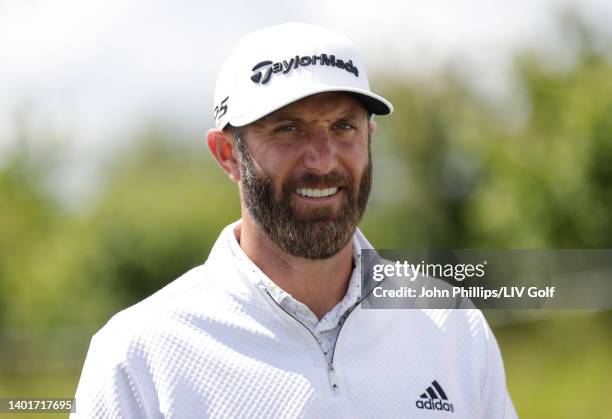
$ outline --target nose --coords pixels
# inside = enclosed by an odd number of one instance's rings
[[[304,157],[304,163],[307,168],[314,172],[322,174],[328,173],[337,167],[336,150],[333,141],[328,130],[321,128],[317,128],[310,131],[305,145],[306,149]]]

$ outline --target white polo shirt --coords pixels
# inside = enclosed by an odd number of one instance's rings
[[[332,364],[333,350],[340,330],[350,311],[360,298],[361,294],[361,283],[358,265],[361,248],[360,242],[355,235],[352,240],[353,256],[353,269],[350,277],[345,296],[327,313],[319,320],[315,314],[306,306],[276,284],[266,275],[254,275],[253,279],[256,285],[269,294],[280,307],[302,324],[311,332],[319,344],[330,365]],[[230,250],[237,259],[255,271],[259,270],[242,250],[237,240],[228,239]],[[237,223],[233,223],[232,228],[236,227]]]
[[[339,329],[333,355],[329,361],[312,331],[289,314],[259,284],[266,283],[265,275],[241,252],[231,225],[224,229],[205,264],[191,270],[152,296],[114,316],[93,338],[78,387],[75,418],[200,418],[204,417],[411,418],[515,418],[516,414],[506,389],[504,370],[496,341],[482,314],[476,309],[438,310],[398,309],[376,310],[355,306]],[[353,239],[361,249],[371,247],[358,230]]]

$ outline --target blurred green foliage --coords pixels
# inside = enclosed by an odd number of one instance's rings
[[[385,192],[377,194],[376,209],[367,222],[378,246],[392,248],[431,246],[466,248],[604,248],[612,246],[612,69],[610,59],[585,45],[576,54],[574,66],[563,71],[548,67],[532,54],[525,54],[517,59],[516,73],[521,89],[515,97],[522,103],[523,121],[512,124],[502,104],[496,108],[470,93],[461,82],[452,77],[442,78],[433,86],[413,85],[387,80],[385,92],[398,111],[383,123],[384,133],[374,144],[378,165],[378,184]],[[385,223],[384,220],[405,220],[398,223]]]
[[[421,248],[427,246],[463,248],[612,248],[612,66],[609,55],[594,47],[587,33],[578,25],[568,32],[577,46],[573,64],[562,69],[540,60],[534,52],[518,56],[515,74],[520,87],[513,99],[521,104],[520,109],[501,103],[494,104],[472,92],[462,80],[447,71],[429,85],[396,78],[381,81],[382,92],[395,104],[396,113],[382,121],[373,143],[375,178],[374,192],[362,228],[378,248]],[[168,129],[149,127],[132,140],[133,148],[124,150],[107,172],[107,179],[93,204],[78,212],[67,211],[45,188],[46,172],[57,160],[31,151],[22,137],[0,166],[0,396],[69,396],[74,390],[89,338],[113,313],[146,297],[192,267],[202,263],[223,226],[239,217],[238,189],[218,169],[203,144],[188,146]],[[612,381],[612,320],[608,312],[497,328],[497,333],[506,361],[509,385],[521,418],[610,417]]]
[[[503,354],[509,390],[520,418],[531,419],[583,418],[594,419],[608,419],[612,417],[612,401],[609,396],[612,389],[612,364],[611,360],[612,344],[612,311],[596,312],[567,310],[548,320],[516,323],[495,328],[495,333]]]

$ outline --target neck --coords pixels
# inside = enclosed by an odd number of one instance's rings
[[[280,249],[252,219],[248,213],[243,212],[242,222],[235,232],[237,238],[243,251],[272,281],[299,301],[304,304],[320,319],[336,305],[343,298],[346,293],[352,270],[352,245],[351,241],[337,254],[327,259],[321,260],[314,260],[293,256]]]

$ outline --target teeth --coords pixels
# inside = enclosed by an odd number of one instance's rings
[[[333,195],[337,192],[338,188],[334,187],[332,188],[319,189],[305,188],[298,188],[296,192],[300,195],[307,197],[325,197]]]

